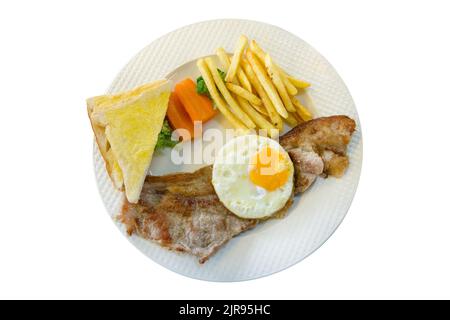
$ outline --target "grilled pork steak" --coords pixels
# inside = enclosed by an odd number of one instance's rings
[[[133,205],[125,200],[119,220],[126,226],[129,235],[136,234],[143,238],[154,241],[169,249],[189,253],[198,257],[200,263],[204,263],[222,246],[232,238],[242,232],[254,227],[260,221],[251,219],[241,219],[224,207],[217,196],[211,182],[212,166],[208,166],[192,173],[180,173],[161,176],[147,176],[138,203]],[[353,120],[343,115],[312,120],[299,125],[280,138],[280,143],[288,152],[294,164],[295,170],[295,193],[303,192],[312,184],[318,175],[328,175],[339,176],[343,174],[348,164],[348,160],[345,154],[347,145],[355,128],[355,124]],[[273,215],[277,217],[283,216],[292,203],[292,196],[285,207]]]
[[[215,192],[211,182],[212,174],[212,166],[207,166],[193,173],[183,173],[160,176],[147,176],[145,181],[140,200],[138,204],[132,204],[125,201],[120,219],[126,225],[129,236],[134,233],[146,239],[156,241],[161,245],[170,249],[189,253],[198,257],[202,264],[223,245],[233,237],[244,231],[254,227],[259,221],[239,218],[223,206]],[[280,215],[285,213],[292,203],[292,199],[276,214]]]

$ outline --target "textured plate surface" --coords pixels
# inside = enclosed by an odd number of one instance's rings
[[[214,20],[183,27],[156,40],[141,51],[124,67],[110,87],[109,93],[127,90],[144,83],[164,77],[178,67],[199,57],[213,54],[216,48],[221,46],[231,53],[240,34],[244,34],[260,43],[263,48],[270,52],[276,62],[289,72],[311,82],[313,86],[309,91],[313,99],[318,116],[341,114],[348,115],[357,121],[357,129],[349,146],[350,166],[342,179],[318,179],[309,191],[297,198],[286,219],[269,221],[233,239],[204,265],[199,265],[196,259],[190,256],[168,251],[155,244],[135,236],[127,237],[140,251],[156,262],[175,272],[198,279],[214,281],[234,281],[247,280],[265,276],[284,269],[300,261],[317,249],[330,237],[345,217],[357,188],[362,162],[362,145],[361,128],[353,101],[344,83],[334,69],[316,50],[294,35],[277,27],[259,22],[240,20]],[[94,142],[94,163],[96,176],[100,193],[109,214],[113,218],[119,213],[123,195],[114,189],[105,169],[104,163]],[[126,235],[123,225],[116,223],[120,230]]]

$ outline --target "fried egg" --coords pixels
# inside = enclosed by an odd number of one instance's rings
[[[269,138],[255,135],[245,135],[234,138],[223,146],[219,151],[213,164],[212,183],[217,194],[224,206],[239,217],[251,219],[268,217],[284,207],[291,196],[293,191],[294,168],[288,154],[276,141]]]

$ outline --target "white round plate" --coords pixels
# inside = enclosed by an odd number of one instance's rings
[[[314,102],[315,116],[324,116],[340,114],[348,115],[358,123],[348,150],[350,165],[344,176],[339,179],[331,178],[325,179],[319,178],[307,192],[297,197],[287,216],[280,220],[270,220],[234,238],[221,249],[208,261],[201,266],[195,257],[166,250],[156,244],[136,236],[128,237],[123,226],[116,221],[117,226],[130,241],[143,253],[156,262],[173,271],[193,278],[212,281],[237,281],[253,279],[272,274],[291,266],[302,260],[322,245],[332,234],[343,220],[350,206],[358,184],[362,161],[362,144],[361,129],[356,109],[346,86],[331,65],[312,47],[294,35],[277,27],[264,23],[242,20],[214,20],[187,26],[170,33],[156,40],[141,51],[124,67],[110,87],[109,93],[124,91],[147,82],[173,75],[175,81],[187,76],[195,78],[198,74],[192,63],[186,63],[201,57],[213,54],[218,47],[224,47],[228,52],[232,52],[240,34],[244,34],[258,42],[265,50],[269,52],[277,63],[290,73],[312,82],[309,92]],[[124,196],[115,190],[106,172],[103,161],[94,142],[94,163],[96,176],[101,196],[112,219],[119,213]],[[167,154],[154,156],[150,170],[154,175],[177,171],[193,171],[197,166],[175,167],[164,160]],[[219,118],[208,125],[215,125],[220,122]]]

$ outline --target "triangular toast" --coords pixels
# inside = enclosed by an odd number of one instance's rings
[[[105,161],[108,173],[117,188],[121,189],[125,186],[125,192],[129,202],[134,203],[138,201],[140,193],[164,119],[167,109],[170,92],[170,83],[166,80],[162,80],[144,85],[124,93],[94,97],[87,100],[88,112],[99,149]]]

